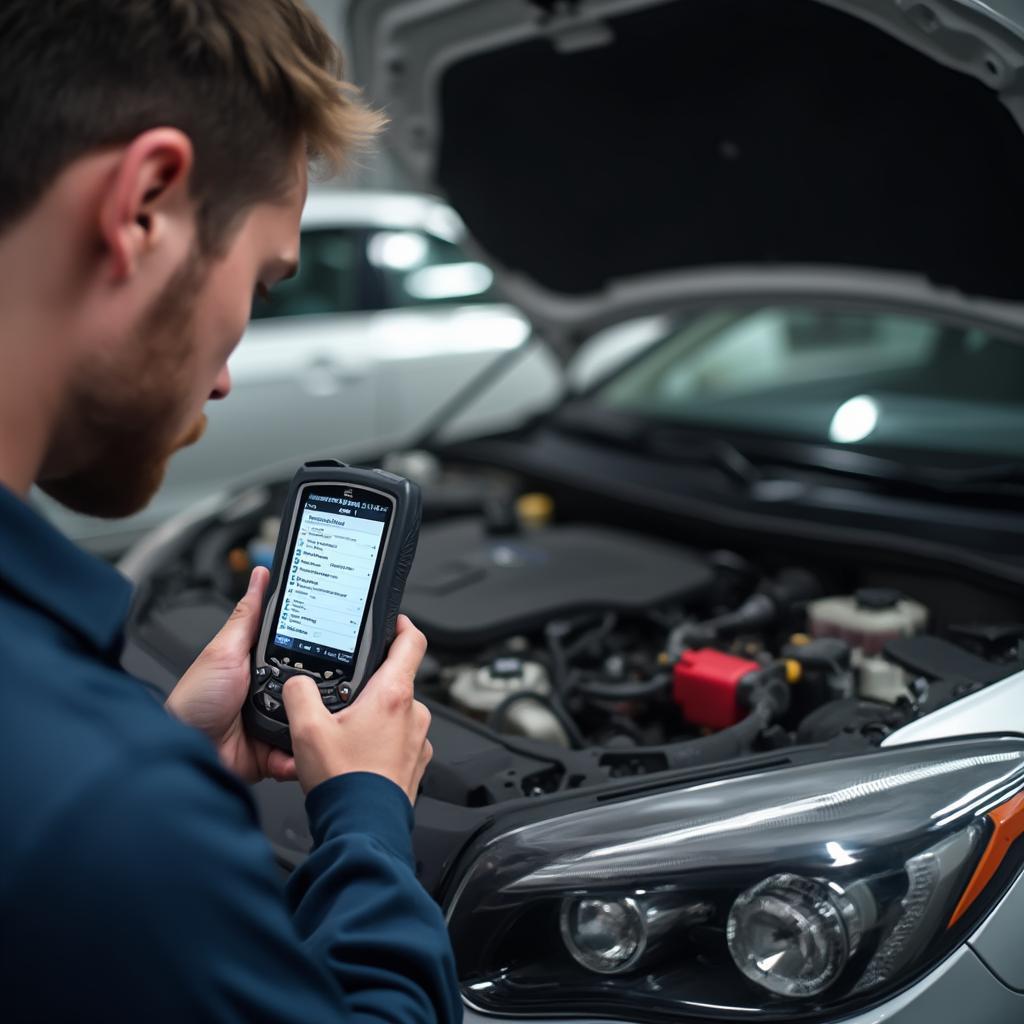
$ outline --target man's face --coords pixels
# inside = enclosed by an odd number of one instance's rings
[[[200,439],[205,427],[205,401],[226,397],[231,385],[226,362],[241,338],[250,317],[254,292],[269,288],[295,271],[299,256],[300,218],[306,195],[306,166],[303,160],[292,188],[280,202],[259,204],[244,214],[224,253],[202,257],[194,246],[155,300],[117,341],[84,365],[75,384],[68,427],[76,432],[85,454],[76,465],[39,481],[41,487],[68,507],[87,514],[109,517],[129,515],[144,507],[162,483],[169,459],[177,450]]]

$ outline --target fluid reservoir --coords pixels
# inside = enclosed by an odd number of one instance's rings
[[[858,672],[859,685],[858,694],[861,699],[879,701],[887,703],[895,703],[900,697],[909,697],[907,673],[901,667],[884,657],[878,656],[864,656],[859,659]]]
[[[512,695],[526,692],[545,697],[551,696],[552,688],[546,668],[539,663],[512,656],[497,657],[489,664],[479,666],[467,665],[457,670],[449,692],[450,701],[462,711],[484,720]],[[503,718],[506,732],[569,747],[569,739],[557,717],[540,701],[526,700],[509,706]]]
[[[834,596],[810,602],[807,609],[810,632],[815,636],[832,636],[841,638],[868,657],[880,654],[888,640],[920,633],[927,626],[928,612],[924,605],[907,598],[894,588],[862,588],[851,595]]]

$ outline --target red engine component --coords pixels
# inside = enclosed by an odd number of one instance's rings
[[[738,691],[743,678],[762,669],[757,662],[740,658],[709,648],[684,651],[673,669],[674,682],[673,695],[685,718],[690,723],[713,729],[721,729],[735,724],[746,716],[746,711],[738,701]]]

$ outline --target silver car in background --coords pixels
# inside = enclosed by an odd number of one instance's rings
[[[155,525],[230,485],[277,464],[288,465],[316,453],[372,442],[385,448],[412,439],[442,407],[497,360],[521,347],[530,337],[530,323],[516,309],[499,301],[493,290],[493,272],[463,249],[465,231],[459,216],[440,200],[426,195],[323,187],[311,191],[303,216],[301,264],[296,277],[277,286],[268,301],[256,300],[251,325],[229,363],[233,387],[229,400],[208,405],[209,426],[204,442],[175,456],[163,487],[147,509],[129,519],[108,521],[73,514],[39,493],[35,497],[54,522],[77,541],[100,553],[115,554]],[[464,426],[473,431],[499,426],[549,402],[558,387],[558,373],[551,355],[536,346],[528,355],[520,375],[500,389],[489,392],[487,404],[469,415]]]

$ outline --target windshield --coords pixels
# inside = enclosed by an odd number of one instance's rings
[[[941,323],[921,316],[789,306],[768,306],[754,309],[715,310],[667,321],[663,333],[643,354],[593,394],[600,406],[659,420],[842,445],[976,455],[988,458],[1024,458],[1024,345],[975,329]]]

